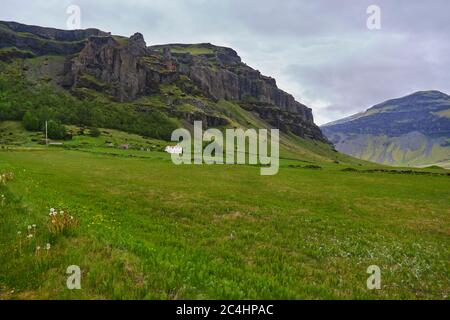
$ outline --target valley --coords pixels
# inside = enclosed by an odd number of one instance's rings
[[[374,165],[350,165],[324,162],[281,159],[279,173],[274,176],[260,176],[258,166],[245,165],[175,166],[167,153],[103,148],[86,145],[78,151],[57,147],[13,147],[0,151],[0,171],[13,173],[13,180],[0,185],[0,193],[6,197],[1,207],[0,238],[0,297],[10,299],[267,299],[415,299],[420,298],[447,299],[449,292],[450,175],[441,169],[420,169],[421,174],[408,173],[394,174],[388,171],[363,171],[380,168]],[[54,236],[48,229],[48,208],[67,211],[77,219],[79,226],[68,232]],[[67,290],[65,268],[74,264],[82,269],[82,290]],[[371,291],[366,289],[367,267],[376,264],[382,269],[382,290]],[[27,225],[36,224],[36,235],[32,240],[20,239],[18,233],[26,234]],[[51,243],[49,255],[37,256],[36,246]]]
[[[140,32],[127,37],[95,29],[61,30],[0,20],[0,299],[331,299],[448,299],[450,291],[450,175],[448,168],[448,96],[437,92],[423,92],[397,104],[386,104],[348,119],[320,128],[314,122],[312,110],[278,87],[276,80],[248,66],[233,49],[207,43],[148,45]],[[203,121],[201,130],[214,129],[223,134],[228,130],[279,129],[279,160],[277,174],[261,177],[264,162],[215,164],[175,165],[166,150],[174,130],[181,128],[193,134],[195,121]],[[67,285],[67,269],[70,265],[81,270],[81,290],[70,290]],[[366,285],[371,265],[381,269],[381,290],[372,290]],[[243,156],[251,158],[247,149]]]

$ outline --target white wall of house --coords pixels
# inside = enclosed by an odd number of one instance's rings
[[[180,154],[184,151],[183,150],[181,146],[167,146],[165,149],[166,152],[172,154]]]

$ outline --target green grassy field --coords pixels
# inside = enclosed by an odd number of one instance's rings
[[[20,148],[0,151],[0,173],[12,172],[15,178],[0,187],[0,193],[4,196],[0,208],[0,299],[250,299],[340,299],[425,298],[448,299],[450,288],[450,177],[446,175],[425,175],[343,171],[348,165],[332,163],[318,163],[323,169],[306,168],[307,163],[296,160],[282,160],[279,174],[275,176],[260,176],[258,166],[236,165],[174,166],[168,155],[160,152],[124,151],[95,147],[83,150]],[[50,208],[65,209],[78,220],[78,227],[56,236],[48,230]],[[67,290],[66,285],[66,267],[77,264],[82,269],[81,290]],[[367,267],[378,264],[382,273],[382,289],[373,291],[366,288]],[[36,235],[30,240],[26,240],[27,226],[36,224]],[[51,250],[36,252],[36,246],[45,247],[46,242],[51,244]],[[438,168],[427,172],[443,173]],[[355,166],[357,171],[367,167]]]

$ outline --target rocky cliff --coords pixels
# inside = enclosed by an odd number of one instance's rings
[[[25,25],[13,22],[0,22],[0,48],[3,52],[3,60],[35,56],[60,55],[65,57],[60,85],[74,94],[79,94],[79,88],[89,88],[110,96],[120,102],[129,102],[145,97],[162,94],[162,85],[173,85],[181,94],[176,97],[165,92],[163,96],[169,114],[183,117],[188,120],[198,118],[207,120],[207,126],[225,125],[231,122],[215,106],[220,100],[231,101],[263,120],[271,126],[276,127],[287,133],[292,133],[301,137],[327,142],[320,130],[314,123],[311,109],[296,101],[293,96],[277,88],[275,79],[265,76],[243,63],[237,53],[232,49],[206,44],[189,45],[177,44],[147,47],[142,35],[137,33],[129,38],[114,35],[95,29],[77,30],[71,31]],[[190,112],[178,112],[181,104],[185,110],[187,105],[191,106]],[[137,109],[145,110],[145,106]]]
[[[277,87],[275,79],[263,75],[259,72],[242,63],[241,59],[233,49],[204,44],[197,45],[196,49],[204,53],[195,55],[190,52],[196,52],[188,45],[176,44],[156,47],[174,51],[173,55],[179,67],[179,71],[186,75],[208,95],[214,99],[223,99],[237,101],[244,109],[256,113],[272,125],[286,132],[290,131],[302,137],[318,138],[322,140],[320,129],[314,123],[311,109],[296,101],[293,96],[281,90]]]
[[[70,60],[66,65],[66,79],[64,86],[69,88],[73,88],[79,85],[83,78],[83,74],[88,74],[105,83],[108,85],[105,91],[115,97],[121,102],[134,100],[140,96],[149,95],[153,93],[157,93],[159,84],[174,81],[179,78],[175,70],[165,70],[165,72],[159,72],[162,70],[153,69],[144,59],[150,57],[152,53],[146,46],[143,36],[137,33],[128,39],[120,38],[109,36],[93,36],[89,37],[84,46],[77,56]]]
[[[17,49],[29,51],[36,55],[68,55],[80,52],[85,45],[86,39],[91,36],[105,36],[109,34],[96,29],[76,30],[72,31],[26,25],[14,22],[4,22],[0,21],[0,48],[12,47]]]

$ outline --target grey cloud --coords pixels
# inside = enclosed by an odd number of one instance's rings
[[[448,92],[450,88],[449,59],[450,48],[448,43],[439,38],[433,39],[424,39],[413,36],[391,36],[387,34],[373,41],[355,38],[354,43],[351,44],[351,54],[328,59],[317,64],[305,63],[291,65],[284,69],[284,74],[289,77],[290,81],[298,84],[301,89],[298,95],[303,97],[308,101],[323,101],[325,105],[320,109],[315,110],[319,116],[322,123],[355,113],[388,99],[406,95],[415,91],[433,89]]]

